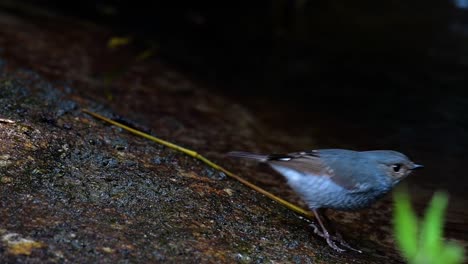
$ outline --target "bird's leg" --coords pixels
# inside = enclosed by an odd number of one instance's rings
[[[319,226],[316,226],[318,225],[312,223],[311,225],[314,229],[314,233],[326,239],[326,240],[330,247],[331,247],[337,251],[341,252],[346,251],[343,249],[338,247],[336,244],[337,243],[346,248],[357,252],[362,253],[363,252],[352,247],[345,241],[341,235],[336,229],[332,223],[326,216],[326,214],[322,213],[323,219],[324,221],[335,230],[335,236],[331,235],[325,227],[324,223],[322,220],[318,210],[313,210],[314,213],[318,222]]]
[[[334,237],[330,235],[326,228],[325,227],[320,217],[319,213],[317,209],[314,209],[312,210],[316,218],[321,230],[319,230],[319,229],[316,225],[312,224],[312,226],[314,229],[314,233],[324,238],[327,242],[330,247],[339,252],[344,252],[345,250],[337,246],[333,239]]]
[[[335,232],[335,236],[332,236],[332,239],[340,244],[344,247],[357,252],[362,253],[362,251],[354,248],[349,245],[343,238],[341,234],[340,234],[338,230],[333,223],[327,216],[327,215],[323,213],[322,215],[324,220],[329,227],[333,228]]]
[[[320,229],[314,222],[310,222],[310,226],[314,229],[313,232],[319,236],[322,237],[324,237],[324,235],[322,231]]]

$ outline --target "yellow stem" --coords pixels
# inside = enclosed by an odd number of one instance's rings
[[[85,109],[82,110],[82,111],[96,118],[121,128],[127,131],[165,146],[178,151],[186,154],[203,162],[209,166],[215,169],[224,173],[230,177],[235,179],[250,188],[258,192],[279,203],[293,211],[309,219],[313,219],[314,217],[311,212],[304,210],[298,206],[291,203],[263,189],[248,181],[233,173],[214,163],[198,153],[192,150],[179,146],[167,141],[161,139],[127,126],[98,114]]]

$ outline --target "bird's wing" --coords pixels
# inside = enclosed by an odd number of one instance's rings
[[[310,175],[312,177],[327,177],[331,180],[336,184],[348,190],[355,190],[357,186],[351,179],[341,176],[338,174],[328,165],[321,159],[318,151],[309,151],[307,152],[298,152],[286,154],[273,154],[268,156],[266,162],[273,165],[281,166],[300,172]]]

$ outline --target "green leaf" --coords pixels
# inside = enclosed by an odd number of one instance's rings
[[[438,262],[440,263],[453,264],[463,263],[464,257],[464,248],[458,244],[448,242],[440,254],[438,259],[439,259],[443,262]]]
[[[421,248],[424,253],[427,257],[432,258],[439,255],[442,250],[443,245],[442,244],[443,225],[444,213],[447,206],[448,201],[447,194],[440,192],[435,193],[429,206],[426,212],[425,217],[422,223],[421,232]]]
[[[395,205],[394,224],[396,240],[401,252],[406,259],[408,263],[417,264],[436,264],[440,263],[449,264],[458,264],[463,262],[464,256],[464,248],[456,243],[444,243],[443,236],[443,225],[444,213],[448,203],[447,194],[439,192],[434,195],[427,210],[423,221],[419,223],[417,217],[411,207],[410,200],[407,192],[400,189],[394,193]],[[416,226],[420,224],[421,227]]]
[[[394,226],[397,243],[400,250],[406,259],[410,261],[414,259],[418,251],[418,221],[417,217],[413,211],[407,191],[403,191],[400,189],[394,192],[395,205],[394,218]]]

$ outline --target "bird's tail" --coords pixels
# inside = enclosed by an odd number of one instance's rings
[[[226,154],[228,156],[239,158],[242,158],[254,160],[261,162],[265,162],[267,161],[269,156],[267,155],[258,154],[246,152],[237,151],[233,151]]]

